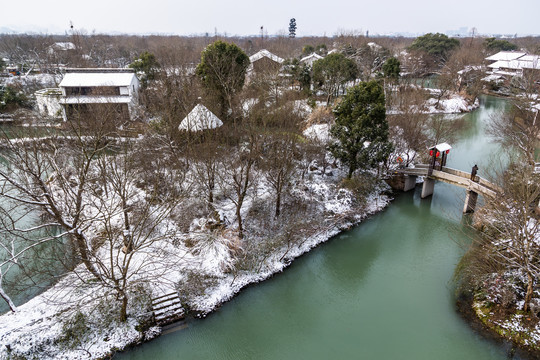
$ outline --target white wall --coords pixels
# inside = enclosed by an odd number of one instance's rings
[[[41,115],[48,117],[54,118],[58,118],[62,117],[62,107],[59,102],[61,95],[59,89],[54,88],[52,89],[45,89],[38,91],[35,93],[38,110]]]

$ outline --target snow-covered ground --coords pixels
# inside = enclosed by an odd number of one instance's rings
[[[482,247],[482,252],[486,251],[492,254],[496,253],[502,260],[498,260],[501,267],[498,271],[480,275],[475,275],[476,286],[472,303],[472,307],[479,320],[489,329],[506,339],[510,340],[519,345],[536,351],[540,350],[540,290],[534,285],[528,311],[524,312],[526,294],[528,285],[527,267],[519,263],[518,256],[522,256],[526,258],[531,254],[537,252],[540,245],[540,230],[538,221],[530,217],[519,232],[524,235],[516,240],[509,239],[501,239],[494,241],[491,248]],[[534,278],[535,285],[538,279],[538,272],[534,266],[529,274]],[[514,211],[509,209],[507,216],[512,217],[514,224],[518,223],[513,216]],[[497,221],[494,217],[493,221]]]
[[[25,75],[23,74],[19,76],[12,76],[4,78],[0,78],[0,84],[8,86],[15,86],[30,87],[34,86],[38,88],[56,87],[59,83],[61,79],[61,75],[45,74],[31,74]]]
[[[145,270],[132,273],[130,281],[138,285],[131,289],[127,322],[118,322],[119,302],[111,290],[92,283],[81,264],[75,273],[68,274],[49,290],[18,307],[16,312],[0,315],[0,359],[9,359],[18,357],[46,359],[68,359],[101,358],[126,347],[155,337],[160,333],[159,327],[148,327],[151,316],[149,305],[151,299],[178,290],[184,306],[200,316],[204,316],[232,297],[247,285],[262,281],[283,270],[297,257],[330,238],[358,223],[367,216],[383,209],[391,200],[380,193],[387,187],[382,184],[361,201],[357,201],[353,192],[340,186],[340,180],[345,175],[341,169],[324,169],[311,162],[305,175],[293,181],[285,205],[289,200],[310,204],[309,215],[303,213],[301,218],[311,218],[316,225],[303,226],[297,218],[300,235],[292,242],[276,241],[268,246],[268,229],[263,225],[251,225],[250,213],[260,209],[261,203],[272,204],[272,191],[264,181],[258,181],[250,193],[242,212],[246,222],[247,243],[270,247],[268,254],[257,259],[257,267],[242,267],[237,264],[239,254],[249,255],[250,249],[242,249],[237,234],[234,202],[216,193],[215,209],[224,226],[214,230],[210,225],[216,217],[199,217],[192,220],[188,230],[182,230],[171,216],[162,221],[159,231],[165,239],[153,243],[134,257],[135,268]],[[327,138],[328,127],[315,125],[309,132]],[[270,212],[265,221],[272,226],[277,225]],[[106,252],[104,248],[103,257],[107,259]]]
[[[423,88],[419,86],[409,84],[403,89],[396,86],[391,87],[392,94],[397,97],[401,96],[400,91],[418,92],[421,96],[428,99],[424,102],[416,100],[416,103],[409,104],[410,109],[398,108],[393,106],[386,111],[388,115],[404,113],[405,110],[426,114],[451,114],[468,112],[472,111],[480,106],[479,100],[476,98],[473,104],[464,96],[460,94],[452,92],[441,95],[441,90],[432,88]]]
[[[304,135],[313,140],[324,143],[328,143],[330,140],[330,136],[329,131],[331,126],[328,124],[314,124],[314,125],[310,127],[304,131]]]
[[[441,99],[437,106],[437,99],[431,97],[426,103],[427,113],[440,113],[449,114],[458,113],[469,112],[479,107],[479,100],[477,99],[473,104],[469,104],[469,103],[464,97],[457,94],[453,94],[450,98],[446,99]]]

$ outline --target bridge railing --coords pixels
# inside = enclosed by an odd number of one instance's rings
[[[497,185],[479,176],[476,176],[475,179],[477,183],[492,190],[496,192],[502,192],[502,188],[501,188]],[[443,171],[445,172],[465,178],[469,178],[470,180],[470,173],[456,169],[445,167],[443,167]]]
[[[484,193],[490,196],[495,196],[496,193],[502,193],[503,189],[497,185],[477,175],[474,182],[470,182],[470,173],[456,169],[446,167],[442,167],[442,171],[434,171],[433,176],[444,181],[451,182],[459,186],[465,187],[477,192]],[[425,164],[418,164],[413,168],[407,168],[399,169],[398,172],[410,175],[423,176],[427,176],[429,165]]]

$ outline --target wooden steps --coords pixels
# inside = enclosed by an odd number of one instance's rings
[[[152,299],[152,310],[156,324],[162,326],[175,322],[184,318],[185,312],[184,308],[182,307],[180,299],[177,292],[166,294]]]

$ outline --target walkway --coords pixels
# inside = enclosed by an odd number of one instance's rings
[[[442,170],[433,170],[431,175],[428,176],[429,165],[424,164],[419,164],[412,168],[397,169],[397,173],[406,175],[405,185],[403,190],[408,191],[412,189],[416,186],[416,177],[421,176],[425,177],[421,198],[424,198],[433,194],[433,189],[435,180],[441,181],[465,188],[467,191],[467,198],[465,201],[464,213],[473,212],[476,204],[477,195],[481,193],[484,197],[495,198],[497,194],[503,192],[501,188],[483,178],[476,176],[474,181],[470,179],[471,174],[463,171],[442,166]]]

